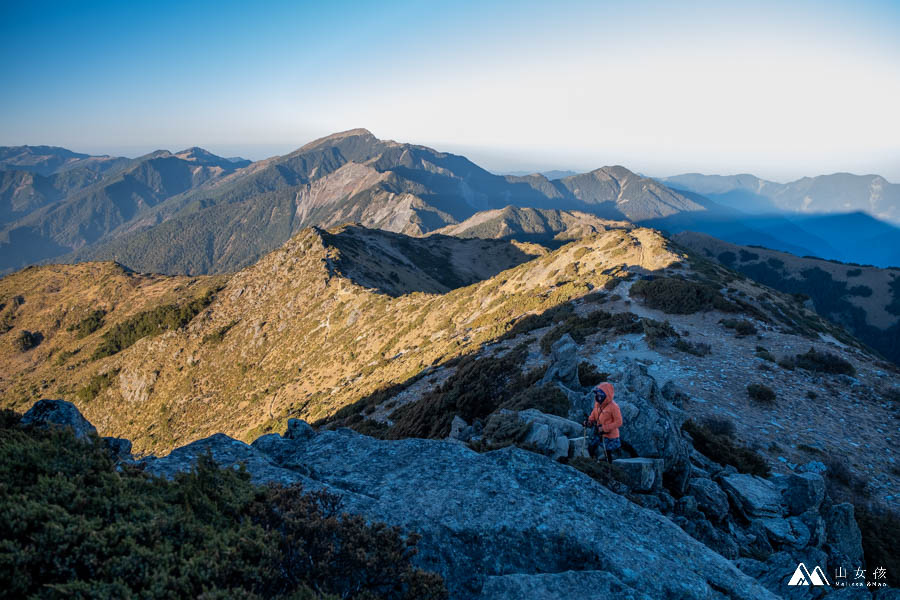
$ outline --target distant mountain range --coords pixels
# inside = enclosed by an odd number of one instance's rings
[[[666,222],[658,221],[653,224],[673,233],[690,230],[699,231],[736,244],[758,245],[802,256],[812,256],[852,263],[869,264],[883,267],[900,265],[900,186],[875,175],[860,176],[844,173],[802,179],[784,184],[764,180],[752,175],[728,176],[689,174],[659,179],[668,186],[685,194],[699,194],[734,214],[711,213],[687,219],[677,215]]]
[[[224,158],[197,147],[174,153],[162,150],[138,158],[96,157],[47,146],[0,147],[0,274],[46,261],[114,260],[138,271],[193,275],[234,271],[249,265],[307,226],[330,227],[350,222],[417,237],[436,232],[463,237],[510,239],[553,245],[603,229],[610,221],[638,223],[675,233],[687,230],[701,231],[734,243],[760,245],[799,254],[885,266],[900,263],[899,230],[869,215],[900,215],[896,186],[874,176],[831,175],[781,185],[748,175],[725,177],[692,174],[657,180],[635,174],[622,166],[607,166],[580,175],[567,172],[498,176],[462,157],[422,146],[378,139],[367,130],[355,129],[318,139],[289,154],[251,163],[241,158]],[[848,217],[833,212],[859,211]]]
[[[137,270],[195,274],[231,271],[247,266],[307,225],[331,226],[351,221],[393,232],[421,235],[462,222],[479,212],[511,206],[559,210],[579,210],[602,218],[638,222],[684,212],[707,210],[701,199],[691,198],[617,165],[556,180],[538,174],[521,177],[494,175],[463,157],[420,146],[380,140],[366,130],[356,129],[319,139],[289,154],[242,166],[197,148],[174,154],[161,151],[130,161],[99,180],[70,193],[48,193],[22,210],[0,233],[0,269],[8,271],[49,258],[69,261],[112,259]]]
[[[691,173],[659,179],[671,188],[698,193],[724,206],[735,208],[748,213],[767,213],[782,212],[804,214],[823,214],[865,212],[878,219],[900,224],[900,184],[892,184],[879,175],[856,175],[844,173],[807,177],[785,184],[765,180],[750,174],[726,176]]]

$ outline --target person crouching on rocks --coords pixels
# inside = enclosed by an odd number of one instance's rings
[[[595,458],[603,457],[605,461],[610,461],[610,453],[617,451],[621,448],[619,429],[623,424],[620,408],[614,401],[614,388],[611,383],[602,382],[593,389],[594,401],[593,409],[583,425],[592,429],[592,436],[588,448],[590,455]]]

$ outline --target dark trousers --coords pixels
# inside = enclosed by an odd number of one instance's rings
[[[611,452],[615,452],[621,448],[621,442],[620,438],[605,438],[600,434],[595,431],[589,443],[588,447],[589,453],[592,457],[597,458],[600,456],[608,457]]]

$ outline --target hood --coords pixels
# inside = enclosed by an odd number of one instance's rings
[[[608,382],[603,382],[596,386],[606,394],[606,399],[601,406],[605,406],[613,401],[615,393],[614,388],[612,384]]]

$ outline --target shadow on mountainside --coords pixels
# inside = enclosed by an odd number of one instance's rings
[[[331,232],[320,231],[325,245],[335,251],[331,266],[344,277],[357,284],[394,297],[416,292],[441,294],[491,278],[499,273],[544,255],[548,251],[544,247],[519,243],[509,240],[462,239],[449,236],[439,235],[417,238],[356,225],[346,225]]]

